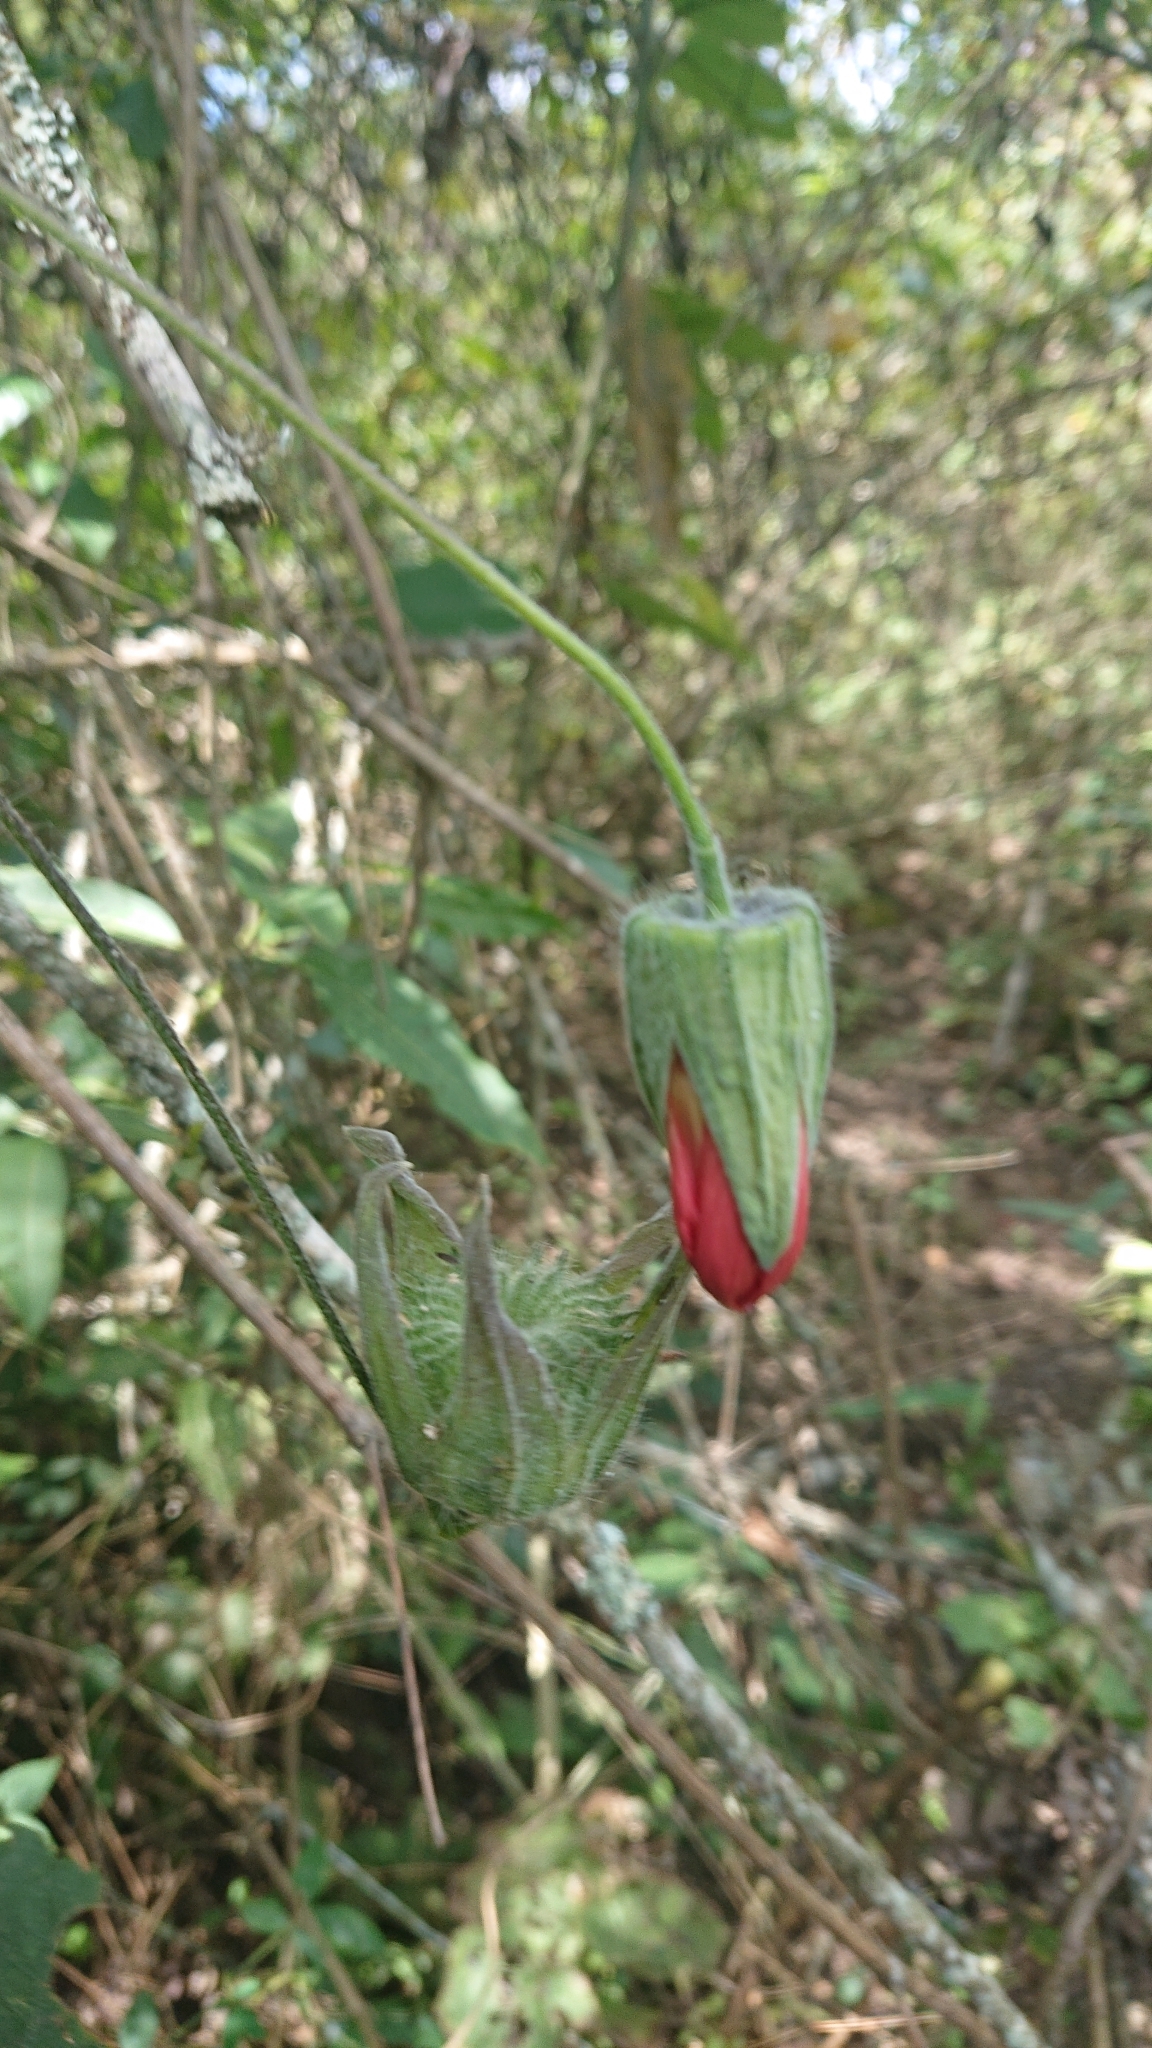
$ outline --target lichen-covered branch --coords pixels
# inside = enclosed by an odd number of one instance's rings
[[[622,1534],[612,1523],[600,1522],[591,1526],[583,1543],[588,1592],[616,1635],[636,1638],[693,1718],[701,1725],[735,1779],[772,1823],[786,1814],[861,1898],[881,1909],[906,1940],[933,1958],[945,1983],[966,1993],[975,2009],[996,2028],[1008,2048],[1043,2048],[1041,2036],[999,1985],[982,1958],[964,1949],[942,1926],[928,1906],[896,1879],[873,1852],[852,1836],[753,1736],[739,1713],[729,1705],[664,1619],[659,1604],[632,1564]]]
[[[160,322],[126,290],[89,268],[71,252],[59,253],[61,267],[132,378],[161,434],[183,458],[195,507],[232,525],[260,518],[262,501],[245,471],[236,445],[217,425],[191,375]],[[3,12],[0,10],[0,167],[22,193],[51,206],[86,243],[134,276],[114,230],[98,202],[84,159],[75,142],[73,113],[65,100],[46,101]]]

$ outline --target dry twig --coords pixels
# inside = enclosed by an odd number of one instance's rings
[[[1132,1787],[1125,1826],[1117,1846],[1078,1893],[1062,1928],[1060,1946],[1044,1992],[1044,2023],[1054,2042],[1059,2042],[1063,2032],[1062,2006],[1070,1982],[1078,1966],[1102,1905],[1124,1875],[1133,1856],[1152,1805],[1152,1727],[1150,1723],[1142,1764]]]

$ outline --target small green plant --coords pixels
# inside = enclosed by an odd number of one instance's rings
[[[727,1936],[714,1909],[677,1879],[652,1873],[627,1853],[607,1853],[574,1818],[562,1815],[541,1823],[531,1823],[507,1836],[480,1876],[478,1917],[458,1929],[449,1946],[436,2014],[449,2032],[471,2018],[474,2048],[556,2048],[573,2038],[599,2037],[605,2020],[633,2035],[646,1987],[673,1986],[683,1994],[718,1963]]]
[[[62,1926],[99,1898],[99,1879],[57,1855],[53,1838],[37,1816],[61,1768],[59,1758],[43,1757],[24,1761],[0,1773],[0,2016],[0,2040],[25,2048],[86,2048],[92,2039],[49,1991],[47,1981],[51,1955]]]

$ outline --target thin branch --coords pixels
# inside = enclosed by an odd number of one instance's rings
[[[525,963],[524,978],[541,1023],[550,1042],[555,1060],[568,1081],[578,1110],[585,1153],[601,1175],[606,1195],[618,1188],[619,1169],[598,1108],[595,1078],[583,1056],[571,1043],[564,1023],[551,999],[542,975],[532,964]]]
[[[0,176],[0,203],[19,221],[26,221],[76,255],[99,275],[119,285],[292,424],[318,446],[325,449],[445,557],[561,651],[596,684],[630,723],[677,806],[702,895],[712,915],[726,915],[730,909],[730,895],[722,851],[707,813],[697,797],[680,758],[639,693],[615,665],[390,479],[380,468],[302,406],[245,356],[218,340],[211,331],[163,293],[92,246],[53,210]]]
[[[549,837],[547,831],[489,792],[435,750],[430,743],[386,711],[375,694],[354,681],[337,659],[313,641],[311,647],[311,664],[315,673],[346,705],[358,723],[371,730],[469,804],[538,853],[602,901],[617,909],[626,908],[626,899],[581,860]]]
[[[125,784],[143,811],[160,852],[177,900],[177,921],[197,948],[210,960],[219,952],[216,937],[202,903],[194,866],[163,793],[163,774],[139,728],[139,711],[130,701],[125,702],[126,688],[119,679],[111,686],[102,674],[93,680],[94,690],[124,752],[126,761]]]
[[[1036,945],[1044,926],[1048,904],[1049,891],[1047,879],[1042,879],[1029,887],[1020,921],[1018,947],[1009,966],[988,1058],[989,1070],[994,1074],[1001,1073],[1011,1064],[1016,1031],[1025,1007],[1033,975]]]
[[[678,1784],[737,1845],[752,1864],[769,1875],[803,1910],[826,1926],[896,1990],[932,2002],[980,2048],[989,2048],[996,2030],[962,2002],[940,1992],[923,1971],[903,1966],[859,1920],[826,1898],[748,1823],[730,1811],[721,1792],[706,1779],[667,1730],[635,1701],[626,1683],[556,1612],[490,1538],[478,1532],[463,1539],[463,1546],[489,1579],[549,1635],[563,1667],[587,1681],[616,1708],[633,1735],[648,1747]],[[381,1450],[382,1431],[376,1418],[331,1377],[261,1293],[232,1268],[180,1203],[147,1170],[94,1106],[83,1099],[5,1004],[0,1000],[0,1047],[56,1104],[212,1280],[331,1412],[356,1448]],[[997,2014],[1007,2013],[1011,2025],[999,2027],[1009,2048],[1042,2048],[1037,2035],[1001,1992],[936,1924],[928,1911],[882,1872],[887,1890],[918,1909],[914,1938],[925,1948],[940,1942],[975,1969],[982,1982],[972,1988],[974,2003],[995,2003]],[[846,1832],[796,1787],[798,1797],[819,1814],[825,1829]],[[847,1837],[852,1852],[872,1868],[876,1859]],[[739,1718],[733,1715],[745,1741],[758,1751]],[[774,1759],[767,1759],[774,1773],[784,1777]]]
[[[457,1677],[452,1668],[438,1651],[428,1629],[413,1617],[411,1624],[413,1647],[444,1708],[456,1722],[461,1734],[463,1750],[484,1764],[509,1799],[516,1805],[525,1797],[526,1787],[510,1761],[497,1725]],[[519,1648],[518,1640],[512,1631],[483,1631],[488,1640],[510,1648]]]
[[[182,302],[191,314],[197,311],[199,296],[199,160],[200,147],[199,72],[197,58],[196,0],[179,0],[177,17],[180,103],[180,273]],[[188,365],[195,375],[195,358]]]
[[[244,1828],[241,1835],[245,1845],[256,1857],[296,1923],[314,1943],[329,1977],[348,2013],[358,2026],[366,2048],[384,2048],[370,2005],[332,1945],[313,1908],[270,1843],[256,1828]]]
[[[535,1722],[534,1759],[534,1795],[541,1800],[551,1799],[559,1788],[563,1775],[560,1704],[554,1653],[549,1639],[534,1621],[526,1623],[526,1668],[532,1690]],[[552,1599],[552,1548],[550,1534],[545,1530],[536,1530],[528,1538],[528,1564],[533,1584],[543,1598]]]
[[[142,311],[135,287],[139,282],[97,200],[86,165],[74,139],[74,115],[62,98],[49,106],[5,18],[0,11],[0,160],[17,210],[30,222],[47,194],[65,232],[47,239],[65,252],[62,267],[129,372],[162,436],[182,455],[196,508],[231,524],[261,518],[261,499],[245,472],[235,445],[218,427],[153,307]]]
[[[108,597],[136,606],[142,605],[156,617],[164,616],[163,609],[127,589],[123,585],[69,556],[31,532],[24,532],[0,520],[0,544],[26,554],[39,564],[49,567],[73,581]]]
[[[32,969],[121,1061],[141,1096],[158,1098],[178,1129],[195,1134],[212,1164],[220,1172],[233,1173],[236,1163],[213,1126],[203,1122],[194,1093],[156,1035],[119,992],[118,985],[99,984],[62,954],[53,939],[41,932],[7,890],[0,888],[0,940]],[[334,1297],[355,1310],[358,1300],[355,1266],[350,1256],[324,1228],[285,1181],[275,1178],[275,1162],[259,1159],[273,1197],[305,1253]]]
[[[684,1792],[735,1843],[751,1864],[766,1874],[812,1918],[820,1921],[898,1993],[908,1992],[931,2004],[982,2048],[990,2048],[1004,2031],[940,1988],[920,1968],[904,1966],[860,1920],[825,1897],[746,1821],[730,1810],[721,1791],[696,1766],[662,1724],[637,1703],[624,1680],[587,1645],[487,1535],[476,1532],[462,1539],[462,1546],[486,1575],[550,1636],[561,1664],[592,1685],[617,1711],[634,1736],[650,1750]],[[1001,1992],[999,1997],[1028,2033],[1014,2038],[1023,2048],[1042,2048],[1036,2035]]]
[[[372,606],[409,714],[415,716],[423,710],[420,682],[406,637],[403,619],[389,571],[375,543],[349,483],[335,458],[321,447],[316,451],[333,503],[364,578]],[[212,186],[212,201],[232,255],[243,277],[261,322],[271,342],[283,381],[291,394],[317,421],[321,415],[284,319],[247,230],[223,183],[218,178]]]
[[[894,1535],[897,1543],[904,1544],[908,1525],[908,1509],[904,1473],[903,1425],[897,1398],[897,1380],[890,1325],[859,1199],[850,1178],[843,1182],[843,1205],[852,1241],[854,1254],[864,1291],[872,1337],[876,1381],[883,1418],[885,1467]]]
[[[1063,2035],[1063,2002],[1068,1985],[1080,1961],[1101,1906],[1129,1867],[1152,1805],[1152,1728],[1150,1724],[1142,1765],[1129,1792],[1128,1814],[1121,1839],[1114,1850],[1079,1892],[1062,1927],[1060,1945],[1044,1994],[1044,2020],[1054,2043]]]
[[[260,1211],[284,1247],[299,1280],[316,1303],[345,1358],[368,1391],[367,1373],[326,1289],[279,1208],[246,1139],[195,1064],[135,964],[93,916],[26,821],[5,795],[0,791],[0,815],[8,829],[63,902],[136,1002],[195,1094],[243,1176]]]
[[[79,659],[115,673],[147,667],[166,668],[193,664],[234,668],[280,661],[286,656],[297,663],[308,663],[321,682],[345,703],[358,723],[369,728],[431,777],[534,850],[593,895],[615,908],[627,908],[627,900],[574,853],[549,837],[546,830],[488,791],[439,753],[430,742],[384,709],[375,694],[356,683],[323,644],[293,635],[282,644],[254,634],[239,635],[205,618],[192,627],[168,630],[162,639],[120,637],[111,654],[86,640],[61,649],[23,641],[8,658],[0,657],[0,671],[31,674],[73,669]],[[106,578],[93,579],[80,563],[0,523],[0,543],[26,554],[38,563],[158,618],[164,617],[162,607]]]
[[[116,793],[98,763],[93,762],[92,783],[96,799],[128,864],[141,888],[150,895],[171,915],[172,909],[165,890],[147,858],[133,827]]]
[[[385,1442],[383,1430],[374,1413],[352,1395],[318,1360],[312,1350],[278,1317],[268,1299],[231,1264],[172,1193],[150,1173],[130,1147],[92,1104],[83,1098],[10,1009],[0,999],[0,1048],[66,1115],[74,1127],[145,1205],[159,1222],[326,1407],[358,1450]]]
[[[706,1728],[710,1740],[759,1809],[774,1821],[783,1811],[844,1880],[872,1906],[882,1910],[906,1940],[932,1957],[949,1984],[967,1993],[978,2013],[1000,2034],[1008,2048],[1042,2048],[1041,2035],[984,1968],[980,1958],[964,1949],[945,1929],[926,1904],[895,1878],[872,1850],[857,1840],[783,1768],[770,1751],[753,1737],[740,1715],[727,1703],[665,1620],[649,1586],[636,1573],[619,1530],[602,1521],[589,1528],[584,1543],[588,1590],[615,1633],[637,1639],[691,1714]],[[934,1988],[922,1995],[941,1998]]]
[[[399,1636],[403,1677],[419,1783],[433,1843],[438,1848],[445,1847],[448,1839],[439,1809],[428,1749],[421,1697],[412,1644],[412,1633],[390,1507],[376,1443],[370,1443],[365,1449],[365,1457],[378,1499],[382,1532]]]
[[[447,1946],[447,1938],[368,1872],[346,1851],[337,1844],[324,1839],[326,1858],[333,1869],[411,1934],[441,1954]],[[305,1819],[299,1819],[296,1825],[304,1841],[319,1839],[319,1831]],[[274,1803],[263,1809],[263,1817],[284,1822],[284,1809]]]
[[[1146,1152],[1152,1143],[1152,1137],[1146,1130],[1129,1136],[1115,1137],[1103,1140],[1100,1148],[1112,1158],[1118,1171],[1138,1193],[1147,1212],[1152,1216],[1152,1174],[1139,1157],[1133,1156],[1138,1152]]]
[[[722,1460],[731,1456],[734,1443],[740,1396],[747,1321],[746,1315],[723,1312],[724,1327],[721,1347],[723,1363],[722,1389],[716,1434],[712,1447],[714,1454]]]
[[[829,1391],[836,1392],[844,1386],[844,1374],[838,1361],[828,1349],[821,1333],[796,1305],[790,1293],[780,1289],[773,1294],[772,1300],[788,1332],[811,1350]]]
[[[584,484],[593,445],[597,413],[611,357],[619,299],[631,257],[648,159],[652,93],[658,69],[658,45],[653,26],[653,0],[643,0],[637,40],[636,107],[624,196],[610,281],[604,300],[601,326],[585,373],[577,409],[569,455],[558,488],[556,513],[560,530],[552,576],[554,589],[571,543],[574,512]]]

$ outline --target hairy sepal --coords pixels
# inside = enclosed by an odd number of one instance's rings
[[[674,1319],[688,1276],[666,1212],[635,1230],[603,1265],[584,1275],[536,1253],[516,1260],[492,1246],[488,1187],[464,1236],[416,1180],[396,1140],[388,1132],[349,1132],[373,1164],[361,1183],[357,1207],[357,1255],[364,1343],[374,1396],[400,1471],[446,1529],[539,1516],[581,1497],[601,1476],[635,1416],[652,1367]]]
[[[762,888],[737,894],[730,917],[708,917],[698,895],[674,895],[639,906],[626,918],[623,935],[624,983],[630,1042],[638,1083],[654,1122],[663,1136],[670,1075],[677,1054],[686,1070],[718,1149],[749,1245],[763,1269],[772,1269],[790,1244],[797,1209],[803,1133],[809,1156],[814,1150],[834,1037],[834,1011],[824,925],[818,907],[803,890]]]

